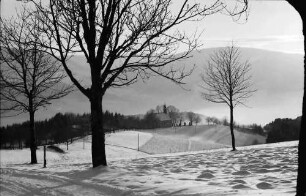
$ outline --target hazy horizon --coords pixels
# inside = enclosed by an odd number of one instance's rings
[[[196,30],[203,31],[200,41],[204,44],[199,50],[205,50],[209,48],[214,48],[227,46],[233,42],[239,47],[264,50],[271,54],[276,51],[275,59],[278,55],[289,55],[298,56],[300,64],[295,69],[285,68],[275,69],[271,67],[272,75],[275,81],[270,81],[263,68],[256,70],[259,80],[260,88],[265,88],[265,81],[271,83],[269,89],[259,90],[247,104],[249,107],[240,106],[235,111],[235,120],[241,124],[257,123],[263,125],[270,122],[276,118],[295,118],[302,114],[303,76],[303,61],[304,49],[302,29],[302,21],[299,15],[292,6],[285,1],[250,1],[249,4],[250,9],[247,21],[242,20],[234,22],[232,18],[223,14],[215,14],[195,23],[188,22],[179,27],[187,34],[191,34]],[[229,109],[224,105],[208,103],[201,99],[197,88],[194,85],[192,93],[184,91],[179,87],[165,81],[165,85],[171,89],[158,89],[159,83],[154,84],[152,79],[144,84],[140,82],[134,86],[124,88],[120,90],[118,95],[118,89],[109,90],[104,100],[104,109],[125,114],[139,114],[143,113],[159,104],[169,104],[174,105],[182,111],[192,111],[200,113],[204,115],[222,118],[229,115]],[[90,111],[90,106],[86,97],[79,92],[57,101],[46,109],[42,108],[36,115],[36,119],[40,120],[52,117],[56,112],[67,112],[82,113]],[[14,16],[16,11],[25,4],[17,1],[1,0],[1,17],[7,17]],[[1,119],[1,126],[29,120],[27,114],[23,115],[11,118]],[[285,64],[292,67],[291,61],[297,62],[293,59],[283,59],[274,63]],[[134,103],[135,93],[142,93],[140,99]],[[177,103],[179,96],[173,95],[173,91],[181,96],[186,100],[181,100]],[[266,64],[262,53],[260,63]],[[292,74],[292,78],[281,75],[287,73]],[[155,94],[167,95],[167,97],[159,97]],[[284,78],[288,79],[289,85],[284,82]],[[86,72],[87,68],[82,68],[81,72]],[[125,102],[121,99],[124,93]],[[282,91],[282,85],[287,87]],[[181,1],[177,1],[174,7]],[[258,63],[256,59],[253,59],[255,63]],[[86,63],[82,58],[81,62]],[[75,63],[80,63],[77,59]],[[293,84],[294,88],[289,87]],[[201,63],[200,59],[197,63]],[[267,100],[269,96],[271,100]]]
[[[243,58],[250,60],[253,65],[252,72],[255,86],[258,90],[245,104],[249,107],[239,106],[234,110],[234,120],[239,124],[250,124],[255,123],[264,125],[272,121],[276,118],[296,118],[302,114],[303,76],[303,55],[297,54],[290,54],[259,49],[245,48],[241,48]],[[190,90],[188,91],[160,77],[152,78],[145,82],[139,81],[133,85],[117,89],[109,89],[106,94],[103,100],[103,109],[127,115],[132,115],[143,114],[150,109],[155,109],[156,106],[161,104],[174,105],[181,111],[192,111],[207,116],[213,116],[219,118],[229,117],[229,108],[223,104],[216,104],[208,102],[202,99],[200,95],[199,80],[199,74],[202,64],[210,53],[217,48],[212,49],[204,49],[200,51],[194,51],[194,57],[180,63],[184,64],[197,65],[196,69],[190,77],[186,79],[187,84],[183,87]],[[36,120],[42,120],[50,118],[59,112],[65,113],[69,112],[82,114],[90,112],[90,106],[87,98],[77,91],[61,99],[56,101],[47,108],[42,108],[36,115]],[[74,70],[79,70],[77,74],[84,81],[90,77],[85,74],[85,68],[82,67],[85,60],[80,56],[71,59],[71,63],[78,67]],[[29,120],[27,114],[23,114],[12,118],[5,118],[1,119],[1,126]]]

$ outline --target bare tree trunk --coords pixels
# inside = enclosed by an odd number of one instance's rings
[[[19,149],[22,149],[22,142],[20,138],[19,138],[18,142],[19,146]]]
[[[102,102],[102,97],[103,97],[101,93],[95,92],[94,94],[93,92],[90,100],[91,108],[91,119],[92,139],[92,159],[93,167],[96,167],[101,165],[106,166],[107,166],[106,156],[105,149],[105,136],[103,128],[103,123]]]
[[[234,151],[236,150],[235,145],[235,139],[234,132],[233,117],[233,107],[231,104],[230,109],[230,129],[231,133],[232,145],[232,150]]]
[[[36,142],[36,138],[34,117],[35,112],[32,110],[29,112],[30,116],[30,143],[31,159],[31,164],[36,164],[37,162],[36,151],[37,147]]]
[[[306,185],[305,187],[306,181],[306,130],[306,120],[305,116],[306,106],[305,107],[306,101],[305,93],[306,87],[306,64],[305,53],[304,55],[304,91],[302,107],[302,115],[300,133],[299,137],[298,154],[298,170],[297,181],[296,192],[296,196],[305,196],[306,194]],[[302,20],[303,25],[304,45],[304,53],[306,48],[305,29],[305,20],[306,16],[304,8],[304,2],[301,1],[287,0],[296,10],[300,15]]]
[[[306,194],[306,185],[305,187],[306,181],[306,117],[305,119],[306,105],[305,107],[306,101],[305,93],[306,87],[306,60],[304,55],[304,93],[303,98],[302,115],[301,126],[299,138],[298,155],[298,167],[297,186],[296,195],[299,196],[305,196]],[[305,30],[305,16],[304,18],[302,14],[301,15],[303,22],[303,27],[304,43],[304,47],[306,47]]]

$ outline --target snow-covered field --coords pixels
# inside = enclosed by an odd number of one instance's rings
[[[109,135],[106,139],[108,163],[108,167],[91,168],[90,138],[74,142],[66,153],[62,154],[47,150],[47,168],[43,168],[42,161],[43,153],[41,148],[37,152],[39,164],[29,165],[30,154],[29,149],[17,150],[0,150],[1,165],[0,195],[132,195],[262,195],[294,195],[296,182],[297,162],[297,141],[289,142],[240,147],[237,152],[230,152],[230,148],[217,149],[200,151],[150,155],[143,152],[138,151],[138,133],[141,149],[154,138],[154,133],[132,132],[128,131]],[[168,145],[165,140],[160,140],[161,149]],[[66,145],[61,145],[61,149],[66,149]],[[159,148],[155,146],[155,150]]]
[[[158,154],[180,152],[184,152],[204,150],[231,147],[231,139],[230,130],[228,126],[216,125],[201,125],[197,126],[187,126],[172,128],[166,128],[153,130],[149,130],[153,135],[153,137],[141,147],[141,151],[153,154]],[[261,144],[266,143],[266,138],[260,135],[244,133],[235,130],[235,138],[236,146],[243,146],[257,144]]]

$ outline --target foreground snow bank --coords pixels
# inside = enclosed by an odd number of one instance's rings
[[[294,195],[296,183],[297,161],[297,141],[281,143],[242,147],[236,152],[231,152],[227,149],[210,150],[194,152],[168,154],[151,156],[146,154],[140,155],[138,159],[110,159],[108,167],[91,168],[90,159],[84,159],[85,153],[79,156],[70,156],[78,151],[72,149],[65,154],[48,153],[50,159],[47,168],[42,168],[42,164],[36,165],[25,164],[25,160],[21,161],[21,151],[1,151],[1,173],[0,186],[3,195],[216,195]],[[5,162],[11,158],[12,162],[15,158],[21,163]],[[12,157],[2,160],[3,155]],[[132,150],[125,147],[124,150]]]

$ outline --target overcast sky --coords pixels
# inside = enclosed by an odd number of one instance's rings
[[[250,1],[250,6],[248,20],[246,21],[242,19],[237,22],[234,22],[231,17],[221,14],[217,14],[208,17],[202,22],[198,23],[197,28],[202,29],[204,26],[204,33],[202,37],[204,47],[215,47],[227,45],[233,40],[239,45],[245,47],[249,47],[273,50],[294,53],[304,53],[303,43],[302,24],[301,18],[292,6],[285,1]],[[185,29],[194,29],[190,26],[196,25],[193,23]]]
[[[232,40],[240,46],[273,50],[294,53],[304,53],[303,45],[302,22],[297,12],[285,1],[278,0],[274,1],[259,1],[251,0],[249,4],[249,16],[246,22],[243,18],[237,22],[234,22],[231,17],[220,14],[216,14],[209,16],[199,23],[192,23],[184,24],[183,30],[189,33],[193,33],[196,28],[199,31],[204,31],[201,40],[204,48],[212,47],[216,47],[228,45]],[[1,13],[2,17],[6,17],[14,15],[17,9],[21,7],[22,3],[20,1],[8,0],[2,0],[2,4]],[[173,2],[178,2],[181,0],[177,0]],[[179,6],[179,2],[175,5]]]
[[[244,47],[256,48],[270,50],[292,53],[304,54],[304,49],[303,42],[304,38],[302,34],[302,22],[300,17],[296,11],[286,1],[276,0],[274,1],[250,0],[248,21],[242,20],[235,22],[230,17],[220,14],[214,14],[197,23],[186,23],[182,28],[187,33],[192,33],[196,29],[203,32],[201,39],[204,48],[225,46],[234,41],[236,45]],[[16,11],[22,4],[21,2],[13,0],[2,0],[1,13],[1,17],[8,17],[14,15]],[[174,0],[174,2],[178,2],[182,0]]]

